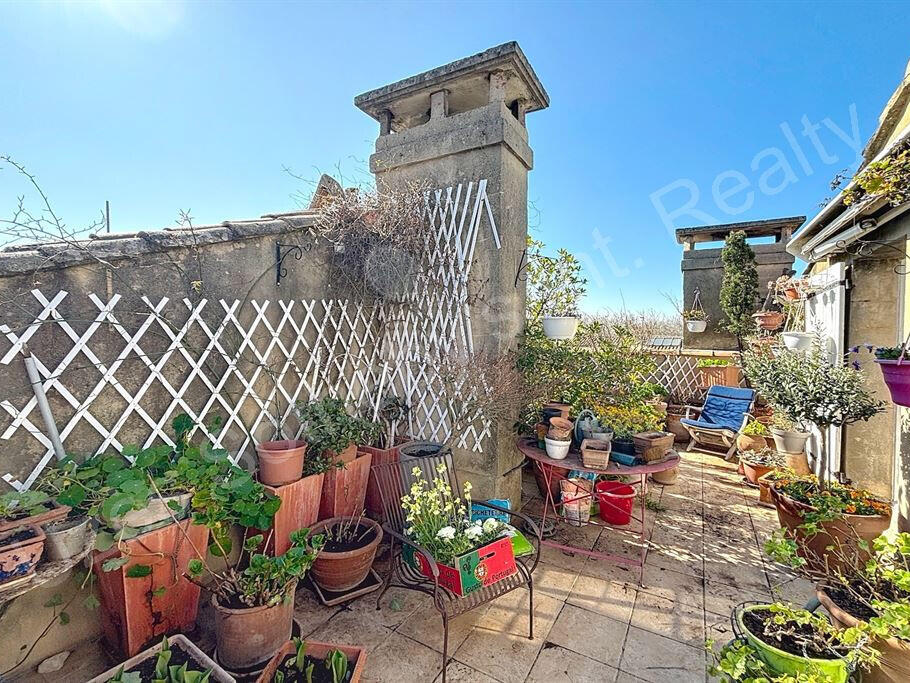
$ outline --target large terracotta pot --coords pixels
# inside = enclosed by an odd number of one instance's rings
[[[806,452],[798,453],[786,453],[782,453],[784,458],[786,467],[798,475],[806,475],[811,473],[811,469],[808,462],[808,458]]]
[[[758,436],[742,434],[738,434],[736,438],[736,446],[741,451],[759,451],[764,448],[768,447],[768,439],[764,436]]]
[[[753,317],[760,328],[764,330],[772,331],[776,330],[783,324],[785,317],[783,313],[778,311],[762,311],[753,314]]]
[[[870,543],[889,527],[890,517],[846,514],[840,519],[819,523],[820,531],[812,536],[807,536],[805,530],[796,528],[803,523],[803,515],[814,507],[797,501],[781,493],[772,485],[769,490],[778,514],[780,524],[797,543],[797,554],[806,560],[808,568],[813,572],[826,573],[836,570],[845,570],[851,566],[865,561],[870,555],[858,547],[858,540],[862,539]],[[835,553],[827,550],[828,545],[839,549]]]
[[[348,660],[348,670],[351,675],[348,683],[360,683],[364,669],[367,655],[365,649],[361,647],[326,643],[306,639],[306,653],[316,659],[325,659],[331,651],[338,650],[344,653]],[[287,642],[273,657],[265,668],[260,676],[256,679],[256,683],[272,683],[281,663],[287,658],[296,653],[296,646],[294,642]]]
[[[330,460],[343,463],[347,463],[352,461],[358,456],[358,448],[356,444],[352,442],[342,450],[338,452],[330,450],[325,451],[325,454]]]
[[[384,449],[368,446],[361,446],[360,450],[371,455],[371,466],[365,498],[365,508],[368,515],[374,519],[381,520],[384,514],[381,494],[375,468],[380,466],[399,462],[398,446],[388,449]]]
[[[218,662],[228,670],[241,671],[252,670],[270,660],[273,656],[291,638],[293,622],[295,584],[291,587],[287,596],[276,605],[269,607],[262,606],[238,609],[220,606],[214,594],[212,598],[212,605],[215,611],[215,632]]]
[[[863,683],[905,683],[910,680],[910,642],[894,638],[872,641],[871,645],[882,653],[879,664],[868,672],[863,672],[862,679]],[[816,588],[816,595],[831,617],[833,624],[839,628],[850,628],[857,625],[860,621],[836,605],[826,592],[824,585],[820,583]]]
[[[364,511],[366,493],[372,460],[372,455],[368,453],[358,453],[356,458],[340,467],[330,469],[325,474],[320,505],[319,519],[323,520],[340,516],[357,516]]]
[[[568,470],[544,463],[535,461],[533,469],[536,482],[541,496],[546,497],[548,492],[547,487],[548,480],[549,482],[550,493],[554,501],[558,501],[560,494],[560,481],[567,478]]]
[[[334,592],[346,591],[356,587],[364,581],[369,573],[383,535],[381,526],[376,522],[368,518],[362,518],[361,523],[373,529],[373,538],[362,547],[346,551],[329,551],[324,548],[320,551],[311,570],[311,577],[322,589]],[[347,517],[335,517],[318,523],[312,529],[312,534],[318,534],[335,524],[351,518]]]
[[[100,620],[105,640],[124,659],[133,656],[166,633],[185,632],[194,629],[197,612],[200,587],[184,577],[189,561],[199,557],[193,547],[204,553],[207,546],[209,531],[205,526],[192,524],[188,519],[178,523],[173,523],[120,543],[131,559],[123,566],[112,571],[103,571],[102,566],[106,560],[122,556],[116,545],[107,551],[93,553],[92,566],[99,589],[101,606]],[[135,579],[126,575],[135,564],[151,567],[151,574]]]
[[[259,464],[259,478],[262,483],[271,486],[280,486],[299,480],[302,476],[307,445],[306,440],[282,440],[278,441],[266,441],[256,445]]]

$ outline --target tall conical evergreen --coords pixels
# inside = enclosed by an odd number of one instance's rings
[[[735,231],[728,234],[721,256],[723,267],[723,277],[719,300],[721,307],[727,318],[726,329],[736,336],[741,350],[743,337],[754,331],[755,325],[752,316],[756,309],[758,294],[758,277],[754,252],[746,241],[746,233],[742,231]]]

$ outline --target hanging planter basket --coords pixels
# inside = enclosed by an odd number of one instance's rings
[[[810,333],[804,332],[785,332],[781,334],[781,338],[786,348],[792,350],[805,351],[811,349],[814,336]]]
[[[891,395],[892,402],[901,406],[910,407],[910,359],[876,359],[875,361],[881,368],[884,380]]]
[[[573,316],[565,316],[557,317],[547,316],[542,319],[543,330],[544,334],[548,339],[557,340],[569,340],[574,338],[577,332],[579,322],[577,317]]]
[[[687,331],[691,333],[701,333],[705,331],[707,326],[707,316],[700,302],[700,289],[695,289],[692,308],[683,312],[683,316]]]
[[[760,329],[768,331],[774,331],[780,328],[784,324],[785,316],[782,312],[776,311],[761,311],[752,315]]]

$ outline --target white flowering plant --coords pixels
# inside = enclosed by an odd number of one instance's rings
[[[406,535],[416,543],[429,551],[436,561],[452,566],[456,557],[488,543],[503,535],[506,526],[494,518],[472,521],[470,517],[471,501],[471,482],[464,482],[463,497],[456,496],[446,476],[447,470],[445,463],[439,463],[432,482],[427,482],[419,467],[413,467],[414,480],[409,493],[401,498],[402,509],[406,512]]]

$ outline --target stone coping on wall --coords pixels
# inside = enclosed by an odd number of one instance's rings
[[[176,227],[130,233],[91,234],[88,239],[11,245],[0,250],[0,277],[17,276],[41,270],[54,270],[92,263],[118,260],[175,249],[194,247],[279,234],[304,231],[313,226],[318,212],[307,211],[265,214],[258,219],[227,221],[217,224],[188,228]]]

